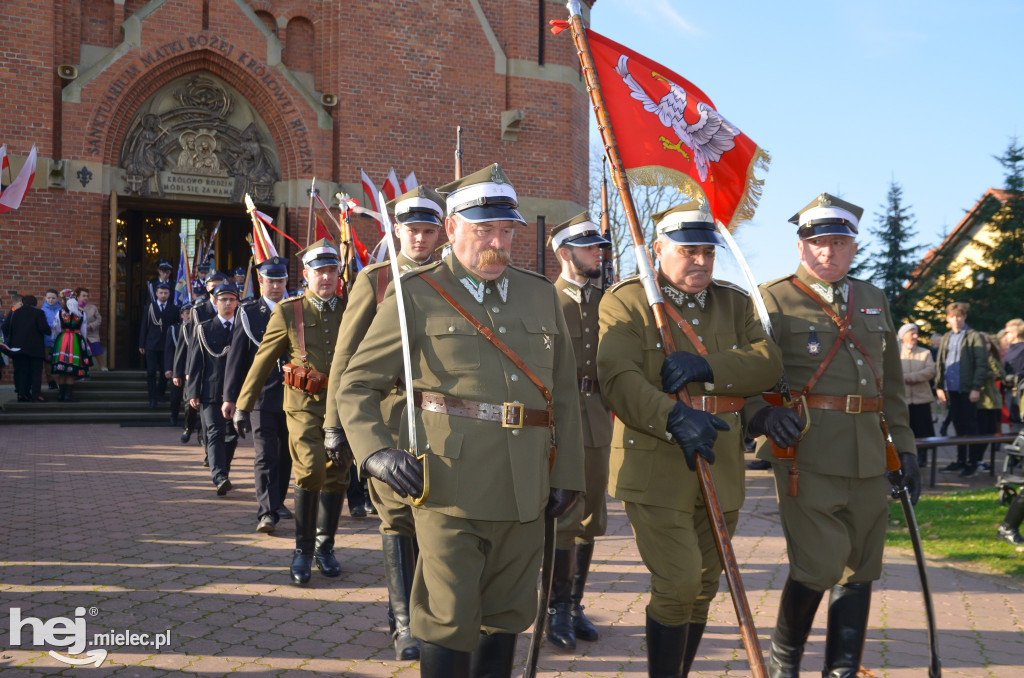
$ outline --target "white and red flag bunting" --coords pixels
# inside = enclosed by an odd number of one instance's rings
[[[377,205],[377,197],[378,189],[363,170],[360,170],[362,185],[366,199],[366,204],[369,209],[379,214],[383,206]],[[378,219],[378,226],[379,234],[383,237],[383,230]]]
[[[404,192],[393,168],[391,168],[387,177],[383,185],[383,191],[389,201],[393,200]]]
[[[401,183],[400,190],[400,196],[418,186],[418,181],[415,175],[415,172],[410,172],[406,179]]]
[[[6,213],[19,208],[33,181],[37,167],[37,150],[34,144],[26,161],[20,170],[17,176],[10,185],[0,191],[0,214]],[[0,147],[0,174],[5,169],[9,169],[9,163],[6,153],[6,145]]]
[[[705,199],[713,216],[731,229],[752,217],[761,194],[763,179],[755,178],[755,170],[765,171],[770,159],[768,154],[720,113],[706,94],[690,82],[671,70],[591,30],[586,32],[611,125],[617,139],[623,166],[631,182],[642,185],[673,185],[694,199]],[[553,32],[558,33],[569,25],[563,21],[552,21]]]

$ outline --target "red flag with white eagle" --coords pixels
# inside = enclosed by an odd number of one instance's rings
[[[37,166],[37,148],[33,145],[28,157],[16,177],[10,185],[0,191],[0,214],[6,213],[19,208],[33,181]],[[0,174],[4,168],[10,168],[6,153],[6,146],[2,146],[0,150]]]
[[[767,153],[718,112],[709,97],[689,81],[667,68],[591,30],[586,31],[612,128],[618,141],[624,169],[632,182],[643,185],[674,185],[696,200],[704,196],[712,215],[731,229],[752,217],[760,197],[763,180],[755,177],[755,170],[766,170],[770,159]]]

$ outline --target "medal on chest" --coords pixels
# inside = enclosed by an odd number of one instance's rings
[[[822,347],[816,332],[812,330],[809,334],[807,344],[807,351],[809,355],[815,356],[820,354]]]

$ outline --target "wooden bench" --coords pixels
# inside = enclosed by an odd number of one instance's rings
[[[993,434],[962,436],[934,436],[915,439],[917,449],[931,449],[930,487],[935,487],[937,460],[937,448],[941,446],[954,446],[961,445],[1006,443],[1014,441],[1017,437],[1017,432],[1006,434]],[[994,444],[990,450],[990,476],[994,476],[995,462],[995,449]]]

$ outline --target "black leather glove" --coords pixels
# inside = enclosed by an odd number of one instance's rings
[[[802,431],[807,422],[795,411],[787,407],[777,406],[771,406],[763,409],[754,414],[748,425],[748,432],[753,436],[766,435],[776,445],[783,448],[795,446],[803,436]]]
[[[232,420],[236,433],[240,439],[245,439],[246,435],[252,431],[251,422],[251,416],[250,412],[236,409],[233,415]]]
[[[899,457],[901,465],[902,473],[894,472],[888,473],[888,478],[890,482],[896,490],[901,490],[905,487],[908,491],[912,505],[916,505],[919,499],[921,491],[920,476],[920,470],[918,461],[915,455],[908,453],[900,453]]]
[[[324,440],[325,450],[328,457],[337,468],[344,469],[353,462],[353,455],[342,427],[328,427],[323,430],[325,435]]]
[[[729,425],[715,415],[688,407],[681,402],[677,402],[669,414],[666,428],[673,436],[682,449],[688,466],[692,471],[696,469],[696,455],[698,454],[710,464],[715,460],[713,446],[719,431],[729,430]]]
[[[422,465],[416,458],[406,451],[393,448],[384,448],[375,452],[365,459],[362,464],[362,472],[384,482],[402,497],[412,496],[420,497],[423,491],[424,481]]]
[[[555,519],[563,515],[576,503],[578,495],[576,491],[557,488],[550,488],[549,497],[545,512],[547,518]]]
[[[693,382],[713,382],[712,370],[706,359],[696,354],[685,352],[674,352],[666,357],[661,367],[660,372],[663,390],[668,393],[677,393],[687,384]]]

